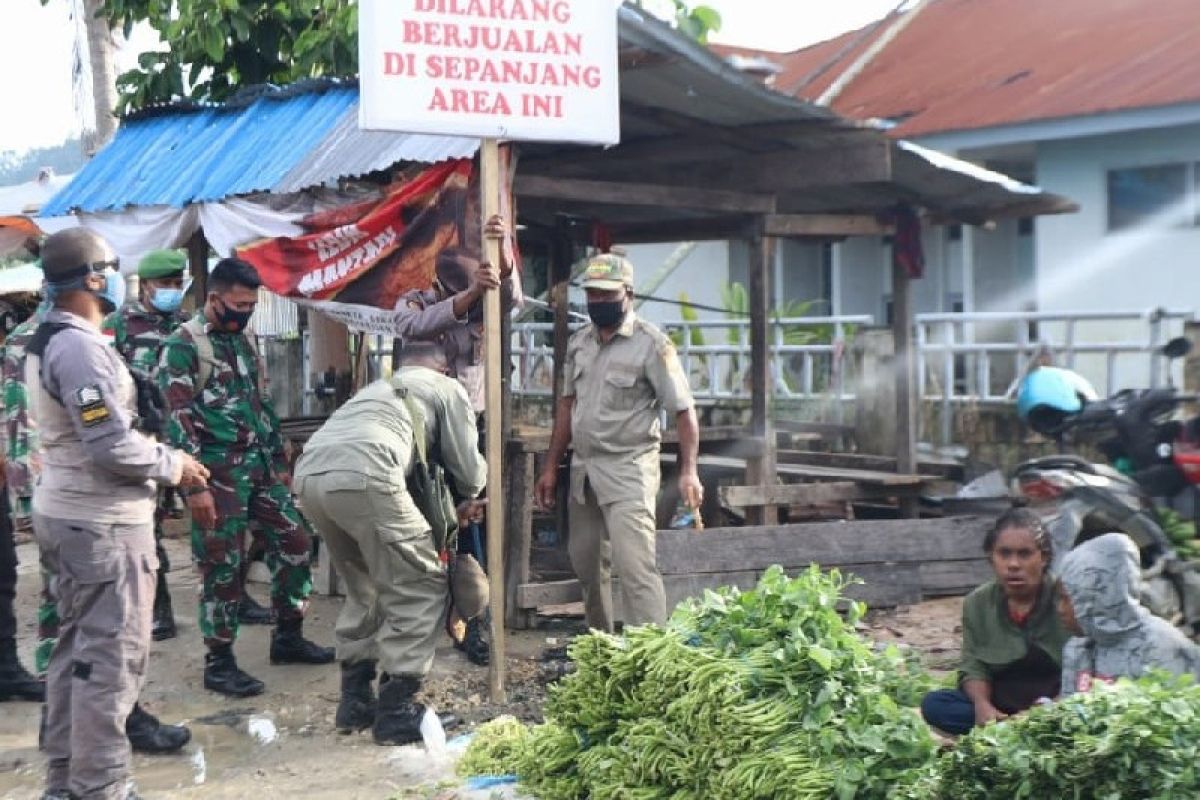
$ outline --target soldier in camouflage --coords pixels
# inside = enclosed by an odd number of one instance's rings
[[[141,385],[152,385],[163,342],[187,317],[180,309],[183,293],[182,285],[187,262],[186,254],[176,250],[159,250],[148,253],[138,264],[140,297],[106,317],[101,331],[112,336],[114,346]],[[163,525],[167,512],[163,502],[166,489],[161,487],[156,508],[154,533],[159,564],[153,612],[152,639],[158,641],[173,638],[177,633],[167,581],[170,566],[167,553],[162,543],[164,532]]]
[[[0,504],[0,596],[0,701],[15,699],[44,701],[44,683],[28,673],[18,659],[16,649],[16,622],[14,606],[17,577],[17,564],[14,528],[19,524],[14,504],[6,489]],[[0,431],[3,447],[0,451],[0,460],[9,453],[6,425]],[[23,531],[30,530],[28,498],[26,496],[23,519],[19,522]],[[5,397],[5,408],[25,402],[23,391],[11,398]],[[20,342],[12,341],[11,335],[4,343],[18,346]],[[25,457],[18,459],[17,467],[29,457],[25,448]],[[13,334],[23,327],[33,330],[26,325],[14,329]],[[56,613],[53,618],[57,628]],[[44,660],[48,661],[48,651]]]
[[[238,574],[249,520],[261,524],[268,544],[268,564],[272,572],[272,603],[278,617],[270,648],[271,663],[325,664],[334,661],[334,649],[318,646],[302,637],[303,617],[311,587],[311,540],[290,495],[288,470],[278,418],[261,384],[262,368],[254,345],[244,332],[256,305],[261,280],[251,265],[234,257],[220,261],[209,275],[205,310],[165,340],[156,380],[166,398],[168,443],[196,456],[212,472],[208,490],[184,491],[192,517],[193,557],[201,574],[200,628],[209,649],[204,675],[205,688],[236,698],[261,694],[264,684],[238,668],[232,649],[238,630],[238,610],[244,588]]]
[[[18,531],[32,532],[31,510],[34,480],[39,469],[37,431],[28,411],[29,403],[24,380],[25,348],[50,307],[49,302],[43,302],[29,319],[17,326],[4,341],[2,368],[3,388],[5,477],[14,526]],[[53,647],[58,635],[59,622],[52,578],[43,568],[41,598],[37,618],[37,645],[34,658],[36,671],[39,676],[45,675]]]

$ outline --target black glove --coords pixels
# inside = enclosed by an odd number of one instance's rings
[[[136,371],[131,371],[136,386],[138,418],[135,423],[135,427],[147,434],[157,437],[161,437],[165,431],[166,413],[166,400],[155,382],[148,377]]]

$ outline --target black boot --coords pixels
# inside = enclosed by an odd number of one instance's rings
[[[28,672],[20,663],[17,656],[15,639],[10,638],[0,639],[0,702],[12,699],[36,702],[45,702],[45,685]]]
[[[153,641],[161,641],[173,638],[178,634],[173,614],[173,609],[166,578],[166,571],[160,568],[158,572],[158,578],[153,609],[152,636]]]
[[[165,725],[136,703],[125,723],[125,730],[133,751],[146,754],[168,754],[176,752],[186,745],[191,739],[191,732],[186,726]]]
[[[241,624],[252,625],[269,625],[275,623],[275,615],[274,611],[261,605],[247,592],[243,589],[242,597],[239,604],[238,619]]]
[[[377,704],[372,684],[376,676],[376,660],[366,660],[355,662],[341,662],[341,695],[335,718],[335,727],[339,733],[349,733],[362,730],[372,725],[375,719]]]
[[[421,687],[421,679],[414,676],[396,675],[385,676],[386,680],[381,680],[377,710],[372,732],[374,740],[379,745],[403,745],[422,741],[420,724],[425,711],[424,705],[414,702],[414,697]]]
[[[464,638],[453,646],[463,651],[468,661],[475,665],[488,666],[490,659],[490,652],[488,643],[483,637],[484,621],[482,617],[476,617],[466,623],[466,632]]]
[[[242,698],[261,694],[265,687],[263,682],[247,674],[238,667],[230,643],[211,648],[205,658],[204,687],[233,698]]]
[[[335,648],[322,647],[304,638],[302,634],[302,620],[291,620],[286,622],[280,622],[272,633],[270,651],[270,660],[272,664],[331,664],[335,658]]]

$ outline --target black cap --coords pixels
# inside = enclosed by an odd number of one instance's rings
[[[82,228],[71,228],[51,235],[41,245],[41,262],[46,281],[50,283],[62,283],[81,277],[95,270],[118,266],[118,262],[112,250],[104,239],[92,231]]]

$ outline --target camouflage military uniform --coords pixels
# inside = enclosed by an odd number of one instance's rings
[[[6,479],[15,527],[26,530],[31,527],[31,511],[34,482],[40,468],[36,425],[28,413],[29,401],[24,378],[25,349],[48,309],[43,305],[38,308],[34,315],[12,331],[4,342],[2,363],[4,422],[3,430]],[[45,675],[53,648],[58,636],[59,620],[53,576],[42,568],[43,584],[37,618],[38,643],[35,653],[35,669],[39,675]]]
[[[148,380],[153,380],[164,340],[188,318],[183,312],[167,314],[147,308],[141,300],[131,302],[105,319],[101,329],[103,333],[113,337],[113,346],[122,357],[132,373]],[[163,524],[167,514],[163,501],[166,489],[160,489],[154,520],[155,530],[156,554],[159,560],[160,592],[163,587],[164,575],[170,571],[168,556],[162,542],[164,533]]]
[[[248,523],[252,518],[263,528],[268,546],[267,562],[272,572],[272,603],[280,624],[301,621],[311,586],[311,541],[283,479],[287,468],[279,422],[271,404],[259,389],[260,366],[256,353],[246,336],[208,328],[215,362],[205,385],[199,388],[199,354],[190,329],[185,325],[168,337],[163,346],[156,379],[165,396],[168,412],[166,436],[169,444],[190,453],[211,470],[210,486],[217,513],[216,529],[207,532],[192,523],[193,556],[201,575],[200,628],[207,644],[214,646],[235,641],[238,628],[238,610],[243,591],[239,571]]]

